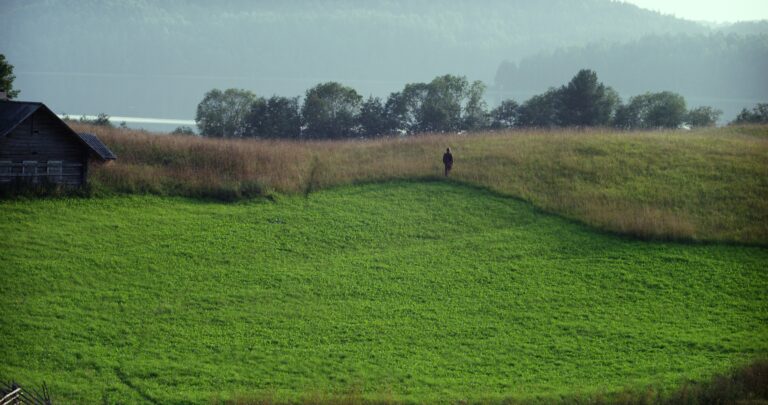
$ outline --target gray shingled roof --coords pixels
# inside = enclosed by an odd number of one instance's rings
[[[112,160],[116,159],[116,155],[94,135],[85,133],[79,134],[73,131],[65,122],[61,120],[49,109],[43,103],[35,102],[5,101],[0,101],[0,137],[3,137],[12,131],[27,118],[40,109],[44,109],[49,114],[57,119],[66,132],[75,137],[87,147],[94,154],[103,160]]]
[[[104,144],[94,135],[89,133],[78,133],[78,135],[101,159],[106,160],[116,160],[116,155]]]
[[[0,137],[5,136],[18,126],[24,120],[39,109],[42,105],[42,103],[7,101],[0,101]]]

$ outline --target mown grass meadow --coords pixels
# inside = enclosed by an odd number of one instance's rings
[[[768,354],[768,252],[764,247],[648,241],[606,233],[542,211],[538,206],[494,192],[449,181],[381,183],[330,188],[329,179],[316,173],[320,191],[290,194],[231,203],[173,197],[116,195],[90,198],[0,201],[0,276],[4,291],[0,296],[0,377],[34,385],[46,381],[60,403],[204,403],[220,401],[312,401],[354,397],[354,401],[435,402],[518,400],[548,402],[563,398],[596,398],[621,391],[673,390],[690,380],[701,381]],[[106,167],[96,176],[103,182],[131,164],[130,149],[115,148],[126,166]],[[724,139],[696,133],[705,151],[722,144],[754,142],[747,138]],[[559,144],[580,146],[605,136],[613,147],[609,135],[562,135]],[[651,136],[673,145],[680,141],[671,136],[634,134],[640,146]],[[458,156],[472,156],[473,139],[456,145]],[[523,134],[519,145],[543,143],[536,134]],[[361,159],[369,153],[347,155],[337,151],[335,158]],[[424,150],[440,142],[423,137]],[[460,160],[455,174],[461,179],[461,167],[470,163]],[[172,164],[146,170],[174,170]],[[353,148],[354,142],[326,147]],[[489,136],[484,146],[496,151]],[[759,185],[762,180],[749,178],[745,182]],[[314,153],[324,146],[306,145]]]

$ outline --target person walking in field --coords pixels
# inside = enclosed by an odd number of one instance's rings
[[[443,156],[443,161],[445,168],[445,174],[446,178],[448,176],[453,164],[453,157],[451,153],[450,148],[447,148],[446,151]]]

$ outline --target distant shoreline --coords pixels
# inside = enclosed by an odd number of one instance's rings
[[[196,126],[196,122],[194,120],[172,119],[159,118],[137,117],[114,116],[110,116],[108,121],[115,123],[125,122],[128,123],[143,123],[169,125],[181,125]],[[89,120],[94,120],[98,116],[94,115],[64,114],[56,114],[60,118],[79,119],[83,117]]]

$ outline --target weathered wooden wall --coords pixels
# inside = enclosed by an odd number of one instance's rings
[[[88,151],[81,142],[64,129],[61,122],[40,110],[25,120],[8,135],[0,139],[0,182],[11,182],[19,178],[33,182],[48,181],[61,184],[76,186],[84,185],[88,159]],[[58,164],[49,164],[49,162],[61,162],[61,169],[57,169]]]

